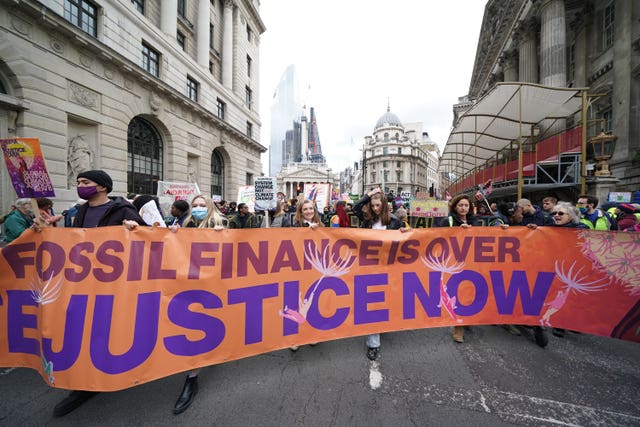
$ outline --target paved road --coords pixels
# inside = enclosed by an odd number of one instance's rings
[[[527,330],[520,338],[497,326],[478,326],[466,333],[464,345],[452,342],[450,328],[430,329],[383,334],[381,357],[374,363],[365,358],[364,341],[361,337],[322,343],[314,347],[304,346],[296,353],[283,350],[207,368],[200,374],[200,391],[193,405],[183,414],[174,417],[171,410],[185,378],[180,374],[123,391],[100,394],[64,418],[52,418],[52,409],[56,402],[66,395],[66,391],[48,387],[34,371],[26,369],[0,370],[0,425],[15,426],[68,425],[119,426],[131,425],[254,426],[500,426],[519,425],[640,426],[640,345],[606,338],[570,333],[563,339],[551,336],[547,349],[537,347]]]

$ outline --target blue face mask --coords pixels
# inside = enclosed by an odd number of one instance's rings
[[[196,207],[192,208],[191,213],[194,218],[199,221],[203,220],[206,216],[209,210],[205,207]]]
[[[580,213],[584,213],[583,214],[587,211],[587,208],[585,207],[580,207],[578,208],[580,212]]]

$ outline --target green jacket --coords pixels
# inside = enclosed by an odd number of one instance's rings
[[[27,229],[33,225],[33,220],[29,217],[21,213],[19,210],[16,209],[11,212],[5,216],[4,227],[6,237],[5,241],[9,243],[17,238]]]
[[[242,223],[239,217],[239,212],[230,217],[228,221],[230,229],[249,228],[259,228],[257,221],[256,215],[249,213],[247,216],[246,222],[244,227],[242,227]]]

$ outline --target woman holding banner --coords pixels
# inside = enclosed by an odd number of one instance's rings
[[[308,227],[312,229],[319,227],[324,227],[319,214],[315,206],[315,203],[310,200],[306,199],[300,203],[298,203],[291,227]],[[310,297],[300,302],[300,306],[298,309],[303,317],[299,319],[301,321],[306,318],[306,313],[311,305],[313,300],[313,292]],[[291,352],[296,352],[300,346],[294,345],[290,347]],[[286,317],[286,311],[281,314]],[[312,343],[311,345],[316,345],[316,343]]]
[[[478,226],[483,224],[471,213],[472,202],[470,197],[465,194],[459,194],[452,199],[449,204],[449,216],[443,218],[440,222],[435,224],[436,227],[451,227],[458,226],[464,228],[468,228],[472,226]],[[458,343],[464,343],[464,326],[454,326],[453,340]]]
[[[377,187],[366,194],[357,202],[353,209],[354,214],[358,217],[362,228],[367,228],[381,230],[407,230],[403,226],[403,222],[390,212],[386,197],[381,188]],[[366,340],[367,348],[367,357],[373,361],[378,358],[380,345],[380,334],[372,334],[367,336]]]
[[[191,210],[183,222],[183,227],[192,228],[210,228],[219,231],[229,227],[227,220],[216,207],[211,198],[203,195],[196,195],[191,202]],[[174,406],[173,413],[177,415],[183,412],[190,406],[198,391],[198,375],[201,369],[197,369],[189,372],[182,390]],[[176,232],[181,227],[178,225],[173,225],[169,227],[172,232]]]

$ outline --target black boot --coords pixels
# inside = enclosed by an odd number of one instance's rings
[[[546,334],[546,332],[542,327],[538,326],[533,327],[534,331],[534,335],[535,341],[537,345],[543,348],[547,346],[548,342],[548,338]]]
[[[91,391],[74,390],[70,392],[70,394],[56,405],[53,412],[54,416],[61,417],[71,412],[80,406],[85,402],[96,395],[99,392]]]
[[[179,414],[183,412],[189,407],[198,391],[198,387],[197,376],[187,377],[182,391],[180,395],[175,404],[173,412],[175,415]]]

